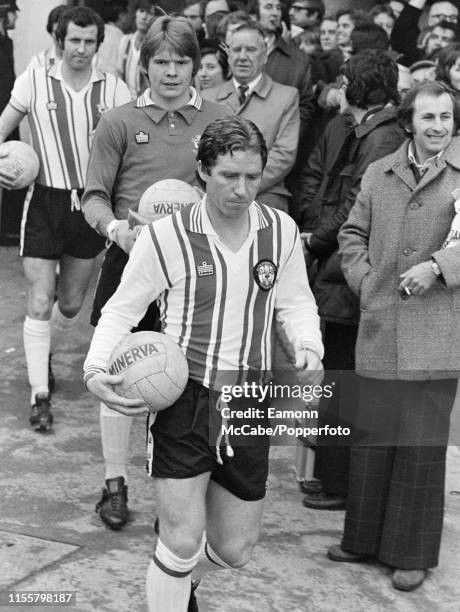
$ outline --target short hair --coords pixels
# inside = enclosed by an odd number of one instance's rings
[[[239,32],[245,30],[253,31],[259,34],[265,45],[265,34],[263,29],[258,22],[251,21],[247,22],[243,20],[233,31],[233,33]]]
[[[373,19],[377,16],[381,14],[385,14],[388,15],[394,19],[392,20],[396,20],[395,14],[392,10],[390,5],[386,3],[380,3],[376,5],[368,12],[369,16]]]
[[[397,105],[400,99],[397,86],[399,76],[397,63],[381,50],[370,49],[351,56],[341,69],[341,73],[347,78],[346,98],[351,105],[362,109],[366,109],[376,105],[385,104],[391,102]]]
[[[249,23],[252,21],[249,13],[244,10],[237,10],[226,15],[221,18],[216,28],[215,37],[225,42],[225,39],[228,27],[230,25],[245,23]]]
[[[460,57],[460,42],[454,42],[441,49],[437,57],[436,74],[436,80],[439,80],[450,85],[450,70],[452,67]]]
[[[352,53],[355,54],[366,49],[377,49],[383,51],[387,51],[390,43],[389,37],[383,28],[373,22],[367,22],[355,26],[351,33],[350,38],[352,49]]]
[[[119,18],[120,14],[127,13],[129,9],[127,0],[113,0],[108,4],[104,4],[101,13],[103,19],[105,23],[116,22]]]
[[[204,172],[210,175],[212,168],[216,165],[219,156],[227,155],[228,153],[232,154],[237,151],[245,151],[250,150],[259,154],[262,162],[262,168],[265,168],[267,162],[268,152],[264,137],[256,125],[251,121],[239,116],[231,116],[215,120],[208,125],[201,136],[198,147],[197,160],[200,161]]]
[[[228,61],[228,56],[226,48],[221,41],[214,39],[204,39],[200,44],[201,58],[208,54],[214,54],[222,70],[222,74],[225,81],[229,78],[230,71]]]
[[[65,11],[69,10],[69,6],[63,4],[55,7],[51,10],[48,16],[46,30],[52,36],[53,26],[58,23],[60,18]]]
[[[134,13],[138,10],[142,10],[149,11],[151,10],[154,4],[154,0],[137,0],[134,5]]]
[[[372,23],[372,19],[370,18],[369,14],[361,10],[342,9],[337,12],[335,18],[336,22],[341,17],[346,15],[350,16],[350,19],[353,23],[355,27],[356,27],[362,24],[368,23]]]
[[[326,10],[325,5],[323,0],[300,0],[303,2],[308,2],[308,7],[305,7],[310,10],[315,11],[318,13],[318,19],[320,22],[323,18]]]
[[[70,8],[63,12],[59,20],[56,32],[56,38],[60,46],[63,48],[66,35],[67,35],[68,25],[71,22],[80,27],[85,28],[89,26],[96,25],[97,27],[97,49],[104,39],[104,33],[105,25],[98,13],[88,7],[78,6],[79,7]]]
[[[140,66],[147,73],[150,59],[156,54],[166,48],[170,48],[181,57],[189,57],[193,62],[193,74],[195,75],[199,68],[200,64],[200,51],[197,38],[193,24],[186,18],[182,16],[174,17],[166,15],[155,20],[149,29],[141,47],[140,56]]]
[[[452,100],[455,131],[460,125],[460,108],[457,102],[455,94],[448,86],[438,81],[426,81],[413,86],[409,91],[401,103],[397,115],[400,125],[407,131],[412,131],[412,123],[416,100],[419,95],[424,94],[437,98],[444,94],[448,94]]]

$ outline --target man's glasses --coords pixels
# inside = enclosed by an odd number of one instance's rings
[[[295,12],[299,12],[303,10],[306,11],[307,16],[311,16],[318,12],[314,9],[309,7],[300,6],[302,5],[292,4],[290,8],[294,10]]]

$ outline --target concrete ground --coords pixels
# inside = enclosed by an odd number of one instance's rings
[[[81,385],[81,368],[91,334],[87,304],[80,326],[63,351],[55,356],[57,387],[54,399],[55,430],[49,435],[36,434],[28,428],[28,391],[22,344],[22,327],[26,289],[16,248],[0,248],[0,266],[2,285],[0,360],[3,383],[2,396],[3,419],[0,423],[0,600],[4,604],[9,591],[76,591],[76,607],[57,606],[53,608],[28,605],[32,610],[74,610],[89,612],[145,612],[144,578],[149,555],[152,550],[152,525],[155,514],[155,502],[150,481],[144,471],[144,422],[139,417],[133,424],[129,484],[132,520],[124,531],[116,533],[104,528],[93,509],[100,496],[103,480],[97,407]],[[419,590],[406,594],[394,590],[390,585],[391,570],[381,565],[350,565],[333,563],[324,556],[328,546],[339,541],[345,513],[308,510],[302,506],[293,471],[294,447],[272,448],[270,478],[261,539],[250,564],[243,571],[221,572],[203,580],[197,593],[201,612],[334,612],[340,610],[355,612],[458,612],[460,606],[460,450],[453,446],[449,448],[445,524],[439,568],[432,572]],[[1,609],[15,609],[19,606],[8,605]]]

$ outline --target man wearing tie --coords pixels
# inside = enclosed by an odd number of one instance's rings
[[[233,78],[216,88],[204,90],[201,95],[211,100],[226,105],[236,114],[253,121],[263,134],[268,148],[268,160],[263,174],[257,201],[287,212],[289,192],[285,186],[284,179],[294,165],[298,143],[300,124],[298,92],[294,87],[282,85],[273,81],[264,70],[267,59],[267,50],[263,31],[257,23],[242,23],[232,34],[229,47],[229,63]]]

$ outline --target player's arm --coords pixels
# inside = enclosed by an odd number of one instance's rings
[[[25,72],[16,79],[9,102],[3,111],[0,117],[0,144],[4,142],[9,135],[19,124],[24,117],[28,113],[30,106],[31,89],[30,84],[30,77],[29,73]],[[0,171],[0,187],[11,189],[14,185],[14,178],[4,171]],[[0,153],[1,158],[7,155]]]
[[[91,149],[86,179],[86,186],[82,201],[82,211],[88,224],[100,234],[116,244],[126,252],[130,253],[139,231],[131,229],[126,219],[116,219],[113,210],[111,198],[113,189],[119,169],[123,161],[125,137],[123,127],[119,122],[111,120],[110,112],[102,117],[96,129]]]
[[[8,103],[0,117],[0,144],[4,142],[8,136],[19,124],[25,115]],[[15,177],[5,170],[0,168],[0,187],[7,189],[13,189],[15,182]],[[8,156],[8,153],[0,151],[0,158],[4,158]]]
[[[319,384],[323,376],[323,367],[321,361],[324,351],[320,329],[320,322],[314,297],[309,286],[299,233],[293,222],[289,220],[289,232],[291,236],[289,251],[285,262],[280,269],[275,306],[276,316],[295,351],[296,366],[299,379],[302,383]]]
[[[95,330],[84,366],[84,381],[89,391],[97,398],[118,412],[131,415],[145,412],[145,405],[137,400],[128,400],[115,393],[112,386],[120,382],[120,376],[107,374],[107,366],[113,349],[119,342],[143,317],[148,307],[170,284],[163,270],[152,239],[150,227],[144,227],[133,249],[123,273],[122,279],[116,291],[102,310],[101,317]]]

